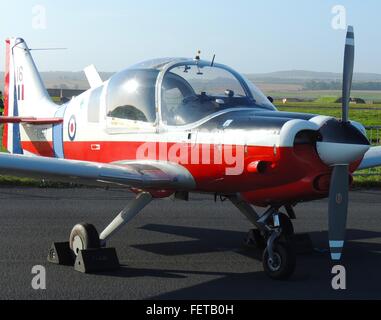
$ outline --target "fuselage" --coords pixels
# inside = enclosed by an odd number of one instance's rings
[[[345,144],[343,140],[333,141],[337,124],[334,119],[315,115],[280,112],[267,100],[264,105],[246,102],[241,96],[230,106],[230,97],[207,97],[203,92],[190,102],[183,100],[182,104],[191,103],[187,110],[200,103],[203,109],[212,108],[207,114],[197,115],[198,108],[180,117],[183,111],[176,112],[176,116],[166,119],[162,88],[173,89],[178,76],[171,72],[171,77],[165,85],[166,74],[174,68],[178,68],[175,61],[169,63],[157,72],[142,78],[139,72],[132,80],[121,73],[116,75],[101,86],[87,91],[61,106],[48,116],[63,118],[63,123],[52,126],[22,126],[21,131],[21,143],[24,153],[44,156],[104,163],[120,163],[124,161],[142,160],[168,161],[180,164],[190,172],[196,183],[195,191],[222,194],[241,193],[243,197],[251,203],[262,206],[277,204],[282,205],[327,197],[332,169],[323,154],[332,143]],[[133,97],[127,102],[118,102],[118,108],[110,109],[120,87],[132,95],[131,90],[146,92],[144,97]],[[365,145],[367,141],[361,130],[342,129],[353,138],[349,144]],[[154,74],[154,92],[151,102],[149,90],[145,88],[140,91],[138,81],[151,81]],[[351,172],[355,171],[362,159],[360,155],[351,154]],[[136,100],[140,101],[148,98],[138,112],[130,107]]]

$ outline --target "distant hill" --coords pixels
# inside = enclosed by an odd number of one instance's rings
[[[67,72],[56,71],[52,72],[42,72],[41,75],[45,84],[47,88],[56,89],[56,88],[63,89],[72,89],[85,90],[89,88],[89,85],[83,72]],[[109,79],[114,73],[110,72],[101,72],[100,74],[102,79],[105,80]],[[4,83],[4,73],[0,71],[0,87],[3,91]]]
[[[308,81],[341,81],[342,74],[329,72],[317,72],[301,70],[292,70],[290,71],[281,71],[269,73],[255,74],[248,74],[247,77],[252,81],[259,84],[262,88],[267,86],[265,85],[278,84],[284,87],[291,87],[298,84],[298,88],[302,88]],[[57,88],[68,89],[74,89],[85,90],[90,88],[83,72],[67,72],[55,71],[53,72],[42,72],[41,75],[47,87],[53,89]],[[381,82],[381,74],[369,73],[356,73],[354,76],[354,82]],[[111,72],[102,72],[101,76],[104,81],[108,79],[114,74]],[[0,90],[2,90],[4,83],[4,77],[3,72],[0,72]]]

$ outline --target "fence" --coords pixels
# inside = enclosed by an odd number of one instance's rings
[[[381,145],[381,126],[369,126],[371,127],[366,127],[366,129],[368,133],[368,137],[372,145],[379,146]]]

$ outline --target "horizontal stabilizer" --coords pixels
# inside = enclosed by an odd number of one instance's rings
[[[19,124],[41,125],[55,124],[59,124],[63,122],[63,118],[44,118],[24,117],[16,117],[0,116],[0,124],[8,123]]]

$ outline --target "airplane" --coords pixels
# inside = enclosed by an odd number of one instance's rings
[[[121,186],[137,195],[100,234],[92,224],[84,223],[74,226],[69,237],[70,248],[74,256],[87,249],[106,247],[109,239],[154,200],[174,197],[181,200],[188,200],[191,193],[204,193],[230,200],[234,205],[254,226],[253,238],[263,249],[263,269],[271,279],[282,280],[290,278],[294,272],[296,263],[295,251],[292,244],[294,208],[298,203],[329,198],[329,243],[332,261],[341,261],[344,244],[349,200],[349,187],[357,170],[381,166],[381,147],[371,147],[364,126],[349,119],[349,106],[355,55],[354,30],[350,25],[347,32],[344,63],[342,119],[312,114],[280,112],[266,96],[251,82],[230,67],[211,61],[204,61],[199,54],[194,58],[166,58],[147,61],[133,66],[112,76],[108,81],[102,81],[94,65],[86,68],[85,72],[91,88],[63,105],[53,103],[46,90],[26,42],[20,38],[6,39],[5,109],[0,121],[4,125],[3,144],[9,153],[0,153],[0,174],[28,177],[98,186]],[[254,207],[264,208],[260,214]]]

